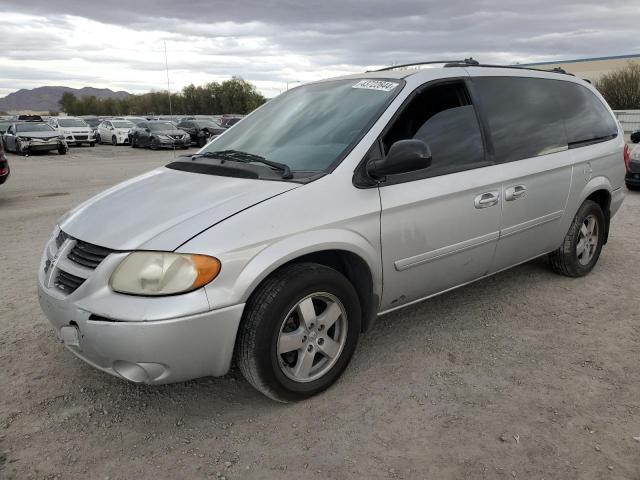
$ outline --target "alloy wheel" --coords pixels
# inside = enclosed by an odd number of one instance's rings
[[[277,339],[277,353],[278,361],[281,371],[289,378],[294,381],[303,383],[313,381],[325,375],[335,364],[339,358],[346,343],[348,322],[346,311],[343,305],[337,297],[325,292],[319,292],[307,296],[298,302],[283,319]]]
[[[576,253],[578,260],[581,265],[587,265],[593,258],[598,246],[598,238],[599,234],[598,229],[598,222],[594,215],[588,215],[583,221],[578,236],[578,240],[576,244]]]

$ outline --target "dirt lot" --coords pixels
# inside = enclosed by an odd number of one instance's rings
[[[10,157],[13,174],[0,193],[0,478],[120,479],[131,478],[333,478],[640,479],[640,435],[640,319],[639,282],[640,194],[630,193],[612,226],[611,237],[594,272],[585,278],[569,279],[552,274],[543,258],[407,309],[380,318],[373,331],[363,337],[350,368],[334,388],[307,402],[290,405],[275,404],[253,390],[235,369],[227,377],[156,387],[133,385],[99,372],[77,359],[56,341],[36,299],[36,275],[40,254],[57,218],[72,206],[111,185],[168,161],[172,152],[137,151],[127,147],[74,148],[69,156]]]

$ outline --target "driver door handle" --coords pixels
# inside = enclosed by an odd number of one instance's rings
[[[516,185],[511,187],[510,187],[505,190],[505,201],[513,201],[526,195],[527,189],[525,185]]]
[[[496,205],[499,201],[500,197],[500,193],[497,191],[492,191],[490,192],[486,192],[479,195],[475,197],[474,201],[474,205],[476,209],[487,208]]]

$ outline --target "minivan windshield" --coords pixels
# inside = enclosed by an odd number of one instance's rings
[[[400,90],[399,80],[377,79],[351,79],[321,82],[295,88],[273,99],[209,144],[201,153],[235,151],[262,157],[267,160],[287,165],[293,171],[316,172],[326,170],[342,157],[366,131]]]

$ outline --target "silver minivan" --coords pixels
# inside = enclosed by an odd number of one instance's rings
[[[332,385],[348,365],[361,334],[370,329],[377,317],[546,254],[554,271],[572,277],[584,276],[594,267],[607,240],[610,221],[624,199],[625,149],[622,132],[606,102],[590,84],[566,73],[479,65],[470,60],[424,69],[394,68],[322,81],[294,88],[270,101],[199,151],[107,190],[62,216],[45,248],[39,273],[39,302],[66,348],[96,368],[130,381],[157,384],[225,374],[234,360],[248,381],[261,392],[278,401],[302,400]]]

